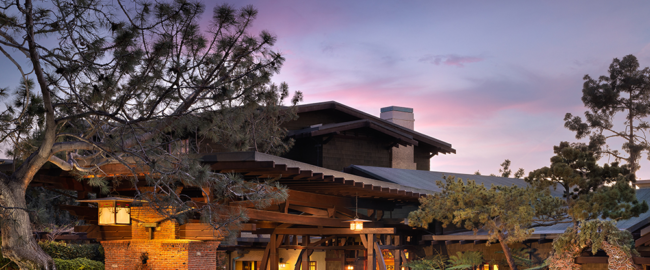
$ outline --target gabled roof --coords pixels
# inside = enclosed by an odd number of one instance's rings
[[[296,138],[316,136],[324,135],[333,133],[361,128],[370,128],[388,135],[397,139],[398,139],[399,143],[405,145],[418,145],[418,141],[414,140],[413,136],[399,131],[380,122],[377,122],[366,119],[359,120],[340,123],[322,125],[289,132],[287,136]]]
[[[316,103],[301,105],[297,106],[297,114],[308,112],[327,110],[335,110],[352,116],[361,120],[366,120],[368,124],[364,125],[373,125],[378,128],[377,130],[392,136],[396,134],[402,134],[412,138],[417,144],[409,143],[423,147],[429,147],[441,153],[456,153],[456,151],[451,144],[434,138],[391,122],[339,103],[334,101],[330,101],[326,102]],[[300,133],[296,132],[295,134],[307,134],[311,128],[308,128]],[[358,123],[351,123],[356,121],[352,121],[345,125],[349,127],[354,124],[360,124]],[[332,130],[332,127],[328,127]],[[397,137],[395,138],[402,139]]]

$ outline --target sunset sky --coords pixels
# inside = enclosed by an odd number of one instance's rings
[[[394,105],[414,108],[416,130],[452,144],[458,153],[433,157],[431,170],[464,173],[498,173],[499,164],[505,159],[511,159],[514,168],[522,167],[527,171],[549,165],[553,146],[562,141],[575,141],[574,134],[563,127],[563,116],[568,112],[581,115],[585,110],[580,99],[584,74],[594,77],[605,75],[613,58],[633,54],[638,57],[643,67],[650,65],[650,1],[347,1],[339,0],[317,1],[259,1],[231,1],[234,6],[252,4],[260,10],[254,29],[267,29],[278,36],[277,49],[285,54],[286,62],[276,81],[286,81],[293,90],[304,91],[306,103],[334,100],[378,116],[381,107]],[[641,163],[640,179],[650,179],[650,162],[644,159]],[[214,4],[207,4],[210,11]]]
[[[478,170],[483,174],[498,173],[499,164],[505,159],[511,159],[514,170],[521,167],[527,171],[549,165],[553,146],[562,141],[575,141],[574,134],[563,127],[563,118],[566,112],[581,115],[585,110],[580,99],[584,74],[594,77],[607,74],[607,69],[613,58],[633,54],[639,58],[642,67],[650,66],[650,1],[432,1],[329,0],[325,1],[291,0],[229,0],[234,8],[252,4],[259,10],[258,19],[254,22],[253,31],[268,30],[279,38],[275,49],[283,53],[286,61],[280,74],[273,77],[276,82],[286,81],[292,90],[303,91],[305,98],[302,104],[333,100],[378,116],[381,108],[392,105],[414,108],[416,130],[452,144],[458,154],[434,156],[430,170],[463,173],[473,173]],[[15,85],[17,75],[7,58],[0,58],[2,86]],[[650,179],[650,162],[644,157],[639,175],[640,179]],[[208,24],[213,6],[223,2],[205,1],[207,9],[201,20]]]

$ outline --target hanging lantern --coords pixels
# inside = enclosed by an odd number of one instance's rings
[[[130,207],[134,200],[128,198],[108,197],[106,198],[95,199],[87,200],[77,200],[79,202],[98,203],[98,225],[131,225],[131,216]]]
[[[349,265],[347,265],[346,270],[354,270],[354,266],[351,264]]]
[[[363,230],[363,223],[366,222],[371,222],[368,220],[359,219],[358,217],[354,217],[356,218],[351,220],[347,220],[344,222],[350,222],[350,230],[357,231]]]
[[[283,262],[283,258],[280,258],[279,261],[279,266],[280,268],[284,268],[286,267],[286,263]]]
[[[364,220],[359,218],[358,215],[358,197],[359,196],[355,195],[356,208],[355,209],[355,218],[351,220],[347,220],[344,222],[350,222],[350,230],[357,231],[363,230],[363,223],[366,222],[372,222],[369,220]]]

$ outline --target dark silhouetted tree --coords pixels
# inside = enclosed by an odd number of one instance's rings
[[[631,173],[630,177],[635,180],[634,175],[640,167],[639,162],[643,152],[650,150],[650,145],[645,137],[650,127],[646,119],[650,113],[650,68],[640,69],[637,58],[632,55],[627,55],[621,60],[615,58],[609,67],[609,76],[601,76],[596,80],[585,74],[584,80],[582,101],[589,110],[584,113],[585,119],[568,113],[565,116],[565,127],[575,132],[578,139],[589,137],[589,145],[598,155],[603,154],[612,156],[617,160],[624,160]],[[608,145],[606,141],[610,141],[614,138],[621,138],[624,142],[621,147],[625,154]],[[624,116],[622,123],[617,123],[616,115]]]
[[[284,59],[281,54],[272,50],[276,37],[265,31],[255,34],[249,32],[258,11],[250,6],[238,9],[225,5],[216,6],[208,26],[202,30],[197,21],[205,9],[203,3],[184,0],[169,1],[108,1],[100,0],[66,1],[3,0],[0,9],[0,50],[22,75],[18,90],[0,89],[0,95],[9,100],[5,111],[0,112],[0,143],[7,145],[16,162],[15,171],[9,175],[0,172],[0,211],[3,255],[17,263],[21,269],[55,269],[52,259],[39,248],[32,235],[25,193],[35,174],[48,162],[61,169],[79,174],[102,174],[101,165],[121,163],[136,175],[136,168],[148,168],[147,182],[152,193],[139,189],[135,176],[131,181],[138,189],[137,196],[148,200],[153,209],[181,221],[188,215],[198,215],[218,230],[245,219],[245,213],[219,204],[222,200],[249,199],[261,206],[271,201],[286,199],[286,190],[271,182],[243,181],[240,177],[212,172],[188,151],[189,145],[183,142],[189,134],[211,138],[228,149],[257,150],[276,154],[287,150],[292,142],[283,140],[286,131],[279,127],[281,120],[296,117],[292,110],[282,110],[282,100],[289,95],[286,85],[274,86],[270,77],[279,71]],[[179,184],[207,189],[215,199],[201,206],[174,193]],[[106,189],[109,181],[100,177],[87,179],[90,185]],[[292,100],[294,105],[300,98],[299,94]]]

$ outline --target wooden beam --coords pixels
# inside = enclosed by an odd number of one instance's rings
[[[367,250],[367,269],[370,270],[374,270],[377,268],[375,267],[376,263],[374,253],[375,240],[374,235],[375,234],[370,233],[368,234],[367,235],[367,246],[366,244]]]
[[[272,234],[270,239],[270,243],[266,245],[270,247],[270,253],[269,257],[270,261],[270,265],[269,270],[278,270],[278,252],[276,240],[278,235]]]
[[[287,208],[292,209],[298,211],[316,216],[319,216],[331,218],[328,211],[326,210],[309,207],[291,205]]]
[[[392,250],[393,255],[394,259],[394,265],[395,265],[394,269],[397,270],[401,270],[402,263],[401,262],[401,249],[394,249],[396,250]]]
[[[263,255],[260,266],[259,270],[265,270],[267,269],[270,252],[271,249],[273,245],[269,244],[267,244],[266,248]]]
[[[650,257],[633,257],[633,260],[635,264],[650,264]]]
[[[650,241],[650,234],[646,234],[635,241],[635,247],[638,247],[643,245]]]
[[[386,267],[382,252],[377,242],[375,242],[374,247],[376,253],[379,270],[386,270]]]
[[[297,215],[268,211],[252,209],[246,209],[246,213],[250,220],[260,220],[284,223],[303,225],[321,226],[338,227],[349,227],[349,224],[345,222],[341,219],[337,219],[322,217],[318,217]],[[282,233],[285,234],[292,234],[290,233]]]
[[[286,234],[319,235],[348,235],[373,234],[395,234],[396,230],[395,228],[364,228],[363,230],[357,231],[350,230],[349,228],[293,228],[289,229],[276,229],[273,233],[280,234]],[[320,219],[325,219],[324,217]]]
[[[309,251],[306,250],[302,250],[305,252],[301,252],[301,258],[302,270],[309,270]],[[303,241],[304,244],[305,242],[308,244],[309,241],[307,240],[308,241]]]

